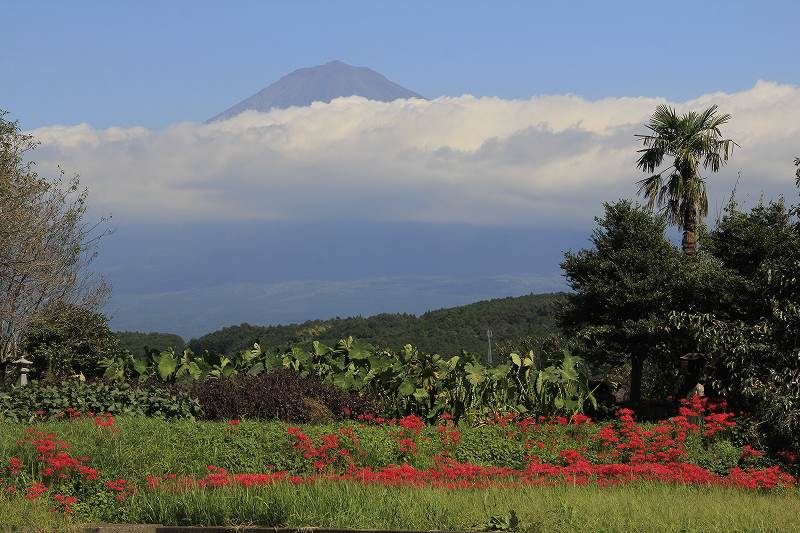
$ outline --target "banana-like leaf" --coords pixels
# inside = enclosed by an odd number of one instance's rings
[[[429,399],[429,395],[427,391],[425,389],[421,388],[417,388],[413,393],[414,398],[419,402],[424,402],[428,400]]]
[[[416,388],[415,384],[409,380],[403,381],[398,389],[398,392],[401,397],[406,397],[411,395],[415,392]]]
[[[348,354],[351,359],[356,360],[365,360],[369,358],[373,353],[374,349],[371,345],[365,342],[356,341],[351,343],[348,350]]]
[[[134,370],[140,376],[145,375],[149,367],[149,360],[145,357],[138,356],[134,358],[132,366]]]
[[[158,373],[162,380],[166,381],[175,373],[177,366],[177,362],[173,356],[173,352],[169,351],[166,351],[161,353],[158,363]]]
[[[264,364],[260,362],[259,362],[250,367],[247,372],[247,375],[256,375],[264,371]]]

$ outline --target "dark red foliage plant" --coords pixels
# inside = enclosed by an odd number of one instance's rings
[[[213,420],[233,420],[246,419],[279,420],[297,423],[322,423],[355,417],[367,413],[379,411],[377,403],[362,395],[345,391],[314,377],[303,377],[291,370],[281,369],[256,375],[239,375],[218,379],[212,379],[187,386],[191,396],[199,400],[205,418]]]

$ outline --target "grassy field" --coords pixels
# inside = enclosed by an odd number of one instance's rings
[[[154,493],[130,500],[130,512],[144,521],[167,523],[245,524],[260,517],[265,525],[314,526],[318,527],[470,531],[485,529],[492,516],[504,517],[515,511],[521,522],[519,529],[529,531],[759,531],[772,530],[789,531],[798,527],[797,517],[800,512],[800,495],[795,491],[768,495],[732,490],[649,485],[607,488],[587,487],[527,487],[520,489],[458,490],[392,488],[344,483],[305,486],[277,485],[254,490],[234,489],[176,494]]]
[[[117,519],[125,522],[203,525],[277,525],[364,529],[393,529],[478,531],[487,527],[492,517],[508,517],[512,509],[519,516],[519,531],[660,531],[664,532],[747,531],[797,531],[800,511],[800,494],[796,489],[767,494],[733,489],[644,484],[606,488],[590,487],[526,487],[521,489],[451,490],[429,488],[417,489],[366,486],[350,483],[322,483],[298,486],[282,483],[270,486],[247,489],[237,487],[180,493],[143,492],[127,500]],[[37,502],[22,503],[0,496],[0,513],[4,530],[20,525],[54,531],[64,531],[78,526],[67,518],[50,513],[46,506]]]
[[[641,482],[609,487],[587,486],[535,486],[449,489],[433,487],[416,488],[338,481],[319,481],[296,485],[285,481],[248,488],[238,485],[198,488],[195,484],[176,491],[176,482],[166,482],[155,490],[148,490],[147,475],[204,476],[211,464],[236,472],[265,472],[279,470],[300,474],[309,473],[309,463],[294,448],[285,423],[245,421],[233,426],[223,422],[164,421],[144,418],[118,418],[112,427],[98,427],[89,419],[34,424],[38,431],[56,434],[70,445],[69,452],[75,456],[86,456],[86,463],[101,472],[99,482],[65,487],[79,498],[74,514],[52,513],[53,495],[29,501],[19,489],[15,495],[0,491],[0,531],[30,527],[47,531],[68,531],[86,522],[159,523],[170,525],[248,525],[369,529],[455,530],[474,531],[485,529],[494,518],[496,526],[514,510],[520,521],[519,531],[799,531],[800,489],[750,490],[719,486],[694,486]],[[401,455],[391,427],[342,424],[302,426],[312,438],[345,426],[354,428],[364,453],[358,460],[369,465],[399,464],[407,460],[424,469],[442,449],[437,428],[425,428],[417,439],[420,446],[412,457]],[[462,428],[458,444],[448,448],[455,456],[470,463],[515,467],[528,452],[522,443],[506,436],[506,427]],[[17,444],[28,424],[0,423],[0,460],[18,455],[26,466],[36,458]],[[556,426],[543,429],[548,438],[564,447],[592,446],[595,427]],[[140,489],[118,502],[113,491],[102,488],[105,481],[123,478]],[[734,460],[740,452],[729,445],[707,448],[708,462],[716,464],[732,452]],[[26,487],[36,478],[22,471]]]

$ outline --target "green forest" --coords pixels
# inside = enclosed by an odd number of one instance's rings
[[[492,330],[493,339],[501,354],[508,350],[508,346],[529,338],[540,338],[550,333],[555,325],[555,314],[566,298],[564,293],[552,293],[493,299],[462,306],[431,311],[418,316],[404,313],[385,313],[367,317],[334,318],[327,320],[312,320],[299,324],[259,326],[245,323],[220,329],[188,342],[188,346],[196,353],[205,352],[228,354],[251,348],[255,341],[271,349],[282,350],[294,345],[308,345],[315,340],[334,345],[338,340],[352,336],[378,347],[399,350],[406,344],[411,344],[428,353],[457,354],[463,350],[475,354],[487,353],[487,328]],[[181,351],[185,343],[179,335],[162,333],[117,332],[122,345],[133,354],[144,354],[145,347],[161,351],[170,347]]]

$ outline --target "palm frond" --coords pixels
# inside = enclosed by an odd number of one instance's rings
[[[646,198],[648,207],[648,208],[652,210],[657,201],[659,193],[662,187],[662,174],[656,174],[638,181],[639,187],[638,193]]]
[[[636,136],[643,144],[636,167],[653,175],[638,182],[640,195],[645,197],[650,208],[659,206],[669,221],[682,227],[691,219],[708,214],[707,183],[698,172],[700,166],[716,172],[727,162],[737,144],[731,139],[723,138],[721,128],[731,120],[731,114],[720,114],[717,106],[713,105],[699,112],[691,111],[679,116],[673,107],[659,105],[645,126],[651,133]],[[668,168],[655,173],[667,158],[673,158],[673,164]]]

